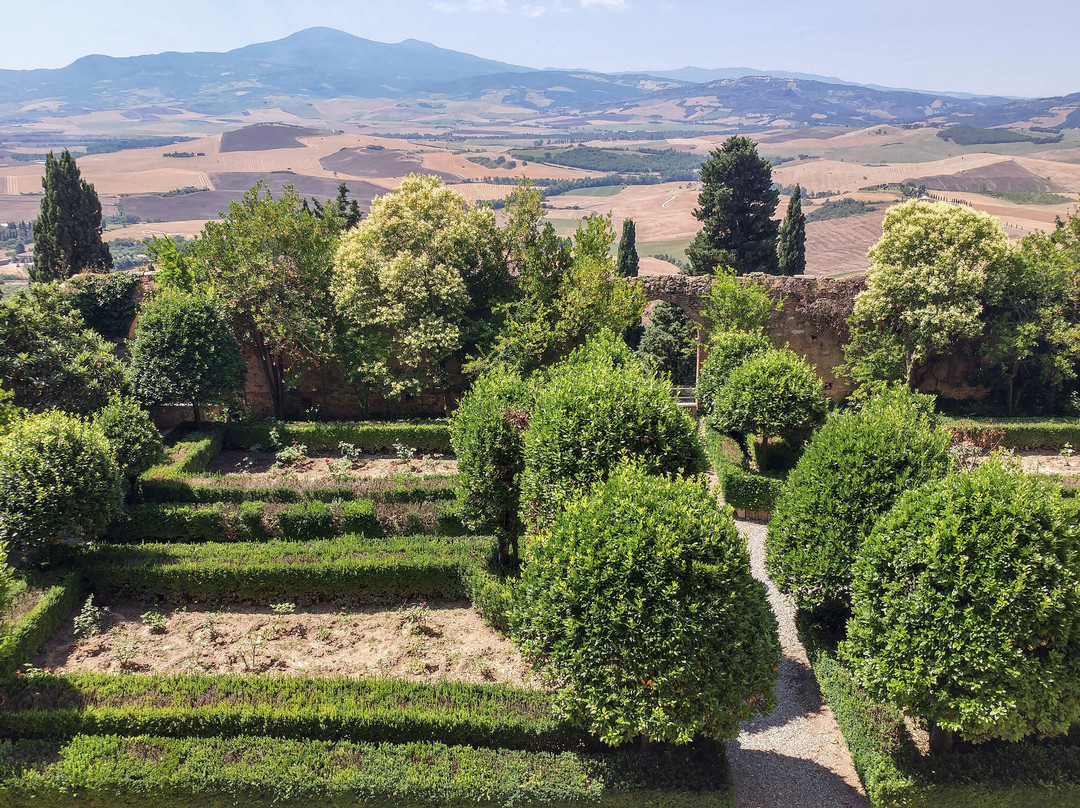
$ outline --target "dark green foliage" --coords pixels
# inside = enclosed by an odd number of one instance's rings
[[[878,210],[875,206],[868,203],[850,198],[843,198],[839,200],[828,200],[812,210],[805,218],[805,222],[814,222],[862,215]]]
[[[331,538],[336,532],[332,510],[328,504],[318,501],[310,501],[289,506],[275,514],[275,526],[278,532],[290,540],[300,541],[318,539]]]
[[[773,348],[768,339],[760,334],[742,331],[723,331],[712,334],[706,359],[702,366],[696,389],[699,406],[699,414],[705,417],[710,416],[715,401],[731,372],[749,358],[767,351]]]
[[[350,443],[363,452],[393,452],[397,443],[404,444],[421,454],[448,453],[453,452],[449,424],[444,420],[428,420],[389,422],[334,422],[330,423],[263,420],[247,420],[227,424],[225,434],[226,448],[249,449],[256,445],[267,446],[271,444],[270,431],[277,428],[281,442],[287,444],[294,440],[308,447],[310,453],[335,451],[341,442]]]
[[[67,285],[74,307],[78,310],[86,324],[106,338],[126,337],[136,312],[132,291],[139,282],[139,274],[124,272],[116,272],[104,275],[89,273],[74,276]]]
[[[537,393],[532,417],[525,439],[521,500],[525,523],[537,526],[555,513],[561,503],[581,489],[601,480],[623,459],[638,458],[643,467],[657,474],[695,474],[708,467],[704,452],[691,420],[679,409],[665,382],[656,378],[617,337],[607,332],[594,338],[551,371],[549,380]]]
[[[780,590],[792,596],[798,608],[843,620],[851,606],[850,593],[852,569],[856,555],[878,518],[890,509],[902,492],[948,472],[950,436],[926,414],[930,406],[923,397],[900,390],[893,390],[867,403],[863,409],[832,415],[810,441],[778,499],[769,530],[766,561],[770,574]]]
[[[166,289],[144,302],[131,347],[130,377],[137,396],[148,404],[189,403],[194,404],[197,423],[201,418],[201,405],[227,403],[236,396],[244,379],[246,368],[239,345],[229,326],[227,314],[220,302],[179,291]]]
[[[1067,444],[1080,449],[1080,420],[1074,418],[1060,419],[1016,418],[1012,419],[1000,418],[956,419],[950,418],[943,421],[943,425],[950,429],[975,431],[979,432],[989,430],[1002,433],[996,439],[996,444],[1003,448],[1022,450],[1061,449]]]
[[[64,540],[88,540],[98,536],[120,504],[120,475],[110,445],[100,431],[71,416],[58,412],[30,415],[15,422],[0,439],[0,542],[25,551],[41,552]]]
[[[79,414],[89,414],[101,408],[113,395],[123,392],[126,386],[123,369],[110,344],[87,327],[67,296],[54,285],[34,285],[0,302],[0,386],[13,392],[15,405],[36,411],[55,408]]]
[[[805,226],[807,220],[801,209],[801,187],[796,185],[789,202],[784,219],[779,227],[777,250],[777,263],[779,274],[788,275],[796,275],[804,273],[806,264],[805,247]]]
[[[684,181],[696,179],[698,170],[702,163],[700,155],[669,149],[660,150],[650,149],[609,149],[587,146],[576,146],[568,149],[540,150],[511,150],[513,158],[607,173],[659,173],[665,181]]]
[[[1054,193],[1035,191],[1005,190],[980,190],[979,194],[997,199],[1003,199],[1017,204],[1048,205],[1068,204],[1074,201],[1072,197]]]
[[[495,685],[475,685],[456,682],[429,684],[385,677],[365,678],[310,678],[273,676],[125,675],[83,673],[63,676],[26,676],[6,681],[0,699],[0,736],[45,739],[78,734],[152,734],[165,737],[263,735],[298,739],[372,741],[403,743],[437,738],[443,743],[514,749],[559,751],[566,748],[599,748],[598,742],[556,715],[551,698],[542,692]]]
[[[37,603],[13,628],[11,632],[0,639],[0,676],[10,676],[36,653],[38,649],[71,614],[81,599],[82,592],[78,574],[71,574],[61,583],[46,590]]]
[[[697,327],[680,307],[666,301],[658,301],[653,308],[649,322],[644,328],[636,353],[659,373],[669,376],[675,385],[693,385],[695,380],[697,349]]]
[[[754,140],[741,136],[731,136],[720,148],[713,151],[701,169],[702,188],[694,214],[703,227],[686,251],[695,275],[713,274],[721,267],[733,267],[739,275],[757,271],[769,273],[777,271],[776,243],[778,224],[771,219],[780,198],[773,186],[770,164],[759,157]]]
[[[478,379],[462,400],[450,423],[450,430],[463,492],[461,500],[462,512],[469,525],[479,532],[495,534],[499,539],[501,562],[518,561],[518,539],[523,529],[520,517],[520,477],[524,468],[524,433],[528,427],[534,392],[533,385],[513,370],[496,367]]]
[[[623,222],[622,232],[618,246],[616,266],[616,273],[623,277],[637,277],[639,273],[639,258],[636,246],[636,228],[633,220],[628,218]]]
[[[136,400],[130,397],[119,397],[113,399],[94,416],[94,423],[109,442],[122,476],[131,481],[165,459],[161,433],[151,420],[148,412],[142,408]]]
[[[1058,493],[998,460],[991,460],[970,473],[954,474],[909,492],[880,520],[858,554],[852,588],[852,616],[840,654],[872,697],[888,700],[908,713],[977,742],[998,738],[1015,742],[1030,734],[1045,736],[1065,733],[1080,717],[1080,528],[1065,513]]]
[[[1059,142],[1063,139],[1063,135],[1060,131],[1042,136],[1037,136],[1019,130],[996,128],[990,129],[959,125],[942,129],[937,132],[937,137],[964,146],[991,144],[1016,143],[1050,144]]]
[[[750,513],[767,513],[772,511],[784,485],[782,480],[751,471],[731,462],[724,464],[717,473],[724,502],[734,508]]]
[[[701,744],[695,748],[643,753],[526,752],[418,742],[397,745],[248,737],[192,739],[79,735],[65,742],[22,741],[0,743],[0,799],[11,808],[132,808],[137,805],[159,808],[327,808],[496,808],[509,805],[532,808],[602,804],[611,808],[727,808],[733,804],[729,770],[721,745]]]
[[[45,173],[42,181],[44,192],[38,217],[33,226],[34,242],[34,263],[30,273],[31,280],[40,283],[66,279],[86,270],[106,271],[112,268],[112,259],[108,246],[101,240],[102,214],[101,206],[93,185],[81,179],[80,172],[72,155],[66,148],[58,159],[51,151],[45,158]]]
[[[659,477],[633,465],[623,465],[591,493],[566,504],[547,529],[529,541],[513,616],[514,637],[526,654],[536,658],[560,689],[556,698],[561,709],[607,744],[622,744],[643,735],[650,740],[686,743],[699,736],[721,739],[736,736],[739,722],[769,712],[775,704],[774,687],[780,651],[775,620],[766,601],[764,587],[751,576],[747,552],[728,511],[721,508],[704,482]]]

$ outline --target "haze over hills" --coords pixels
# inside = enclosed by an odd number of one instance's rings
[[[771,77],[749,76],[750,68],[707,70],[692,68],[654,73],[606,74],[584,70],[540,70],[489,60],[410,39],[394,44],[369,41],[331,28],[311,28],[280,40],[248,46],[224,53],[168,53],[131,57],[87,56],[62,69],[0,72],[0,122],[29,122],[42,117],[65,117],[105,110],[159,109],[163,115],[182,110],[213,116],[329,99],[382,99],[433,104],[483,102],[496,112],[474,107],[469,111],[473,121],[486,117],[521,120],[532,116],[582,118],[600,115],[612,121],[710,123],[734,129],[766,125],[797,127],[820,125],[864,126],[879,123],[970,122],[1000,125],[1053,116],[1080,126],[1080,94],[1062,98],[1020,101],[870,87],[808,74],[785,74]],[[442,118],[454,121],[456,113],[451,106]]]

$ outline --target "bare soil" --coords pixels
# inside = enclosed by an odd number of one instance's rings
[[[539,686],[513,644],[489,629],[468,601],[414,603],[401,608],[316,606],[299,608],[293,613],[277,614],[266,607],[237,606],[211,612],[198,604],[159,612],[154,604],[126,601],[109,604],[102,633],[88,638],[75,638],[73,619],[54,634],[32,664],[61,674],[75,671],[236,674],[245,673],[273,673],[310,676],[392,676],[418,681],[450,680],[483,683],[497,682],[526,687]],[[154,632],[142,616],[150,612],[161,614],[165,630]]]
[[[5,611],[0,612],[0,625],[13,627],[37,605],[45,590],[40,588],[29,587],[16,596]]]
[[[1072,477],[1080,476],[1080,453],[1069,456],[1056,452],[1025,451],[1017,453],[1020,459],[1021,467],[1025,473],[1033,473]]]
[[[278,124],[258,124],[224,133],[221,137],[221,152],[270,150],[286,148],[305,148],[298,138],[319,136],[320,132],[314,129]]]
[[[393,455],[362,455],[353,462],[343,461],[340,455],[309,457],[288,466],[277,465],[274,453],[224,450],[208,463],[207,472],[214,474],[240,475],[253,486],[295,485],[299,487],[309,487],[356,480],[379,479],[407,476],[457,473],[457,460],[437,454],[405,461]]]

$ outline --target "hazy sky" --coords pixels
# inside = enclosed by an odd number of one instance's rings
[[[225,50],[280,38],[310,26],[329,26],[384,43],[414,38],[481,56],[533,67],[582,67],[604,71],[745,66],[826,74],[854,81],[901,87],[1007,95],[1050,96],[1080,91],[1080,2],[1073,0],[905,0],[899,3],[880,0],[359,0],[171,0],[0,0],[6,32],[0,52],[0,68],[61,67],[90,52],[124,56],[165,51]]]

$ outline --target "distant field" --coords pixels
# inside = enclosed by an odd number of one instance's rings
[[[643,256],[664,254],[680,260],[686,260],[686,249],[693,240],[692,238],[663,241],[638,242],[637,249],[639,255]]]
[[[254,151],[290,148],[306,148],[297,138],[317,136],[321,134],[318,130],[282,124],[258,124],[224,133],[221,138],[220,152]]]
[[[590,188],[577,189],[566,192],[560,196],[603,197],[612,197],[617,195],[627,187],[623,185],[610,185]]]
[[[376,178],[404,176],[410,173],[434,174],[447,181],[461,180],[459,175],[426,169],[422,163],[399,152],[387,149],[375,150],[364,148],[343,148],[339,151],[320,159],[319,163],[324,170],[343,173],[351,176]]]

